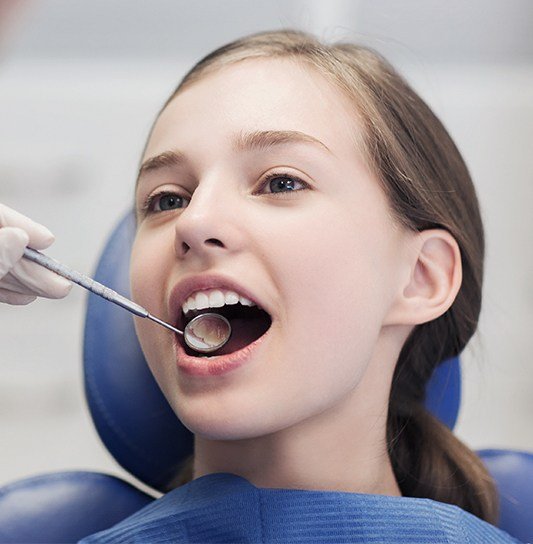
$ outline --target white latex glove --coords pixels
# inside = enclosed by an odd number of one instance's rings
[[[27,259],[22,258],[23,252],[27,246],[40,251],[50,246],[55,239],[53,234],[45,227],[33,221],[27,217],[0,203],[0,302],[16,305],[22,305],[30,303],[38,296],[49,298],[63,298],[69,293],[73,283],[64,278]]]

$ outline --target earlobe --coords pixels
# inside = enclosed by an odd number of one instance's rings
[[[403,285],[399,285],[398,294],[390,310],[385,324],[391,324],[415,325],[431,321],[439,317],[447,311],[455,299],[462,282],[462,274],[461,255],[457,242],[449,232],[443,229],[433,229],[423,231],[417,234],[415,244],[411,247],[415,248],[410,257],[409,277]]]

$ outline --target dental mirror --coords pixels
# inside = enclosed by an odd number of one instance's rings
[[[227,343],[231,335],[231,326],[228,320],[224,316],[214,313],[206,313],[197,316],[190,321],[185,328],[184,335],[184,340],[188,346],[198,352],[207,353],[215,351]]]
[[[182,331],[162,321],[145,311],[147,315],[142,315],[129,307],[117,302],[117,303],[136,314],[150,319],[183,336],[185,343],[192,349],[201,353],[210,353],[219,349],[226,344],[231,336],[232,330],[228,319],[221,315],[211,312],[202,314],[197,316],[190,321]]]

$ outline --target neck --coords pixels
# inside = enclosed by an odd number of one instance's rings
[[[347,458],[345,449],[341,454],[333,446],[317,448],[316,443],[311,447],[303,445],[307,442],[303,440],[297,445],[291,444],[290,451],[274,441],[262,437],[252,443],[233,442],[224,444],[217,442],[216,446],[212,443],[201,440],[197,441],[194,468],[194,479],[211,473],[227,472],[241,476],[257,487],[269,488],[341,491],[345,492],[402,496],[398,485],[387,454],[365,456],[361,451],[358,457]]]

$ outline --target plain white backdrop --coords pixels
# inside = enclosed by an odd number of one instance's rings
[[[156,112],[187,70],[206,53],[231,40],[256,31],[285,27],[306,29],[327,40],[344,39],[366,43],[385,53],[434,109],[452,134],[473,175],[485,223],[487,247],[484,300],[479,329],[463,356],[463,397],[456,434],[474,449],[493,447],[533,451],[533,382],[531,330],[533,323],[533,240],[531,222],[533,192],[533,4],[526,1],[470,2],[466,8],[462,2],[402,2],[402,10],[390,1],[194,2],[56,1],[23,3],[11,25],[3,29],[0,65],[0,201],[48,226],[57,237],[48,254],[83,272],[91,274],[109,231],[132,204],[134,182],[142,147]],[[105,471],[133,480],[110,457],[93,429],[84,398],[80,359],[86,293],[76,285],[66,299],[59,301],[39,300],[27,307],[0,306],[0,485],[36,473],[73,469]]]

